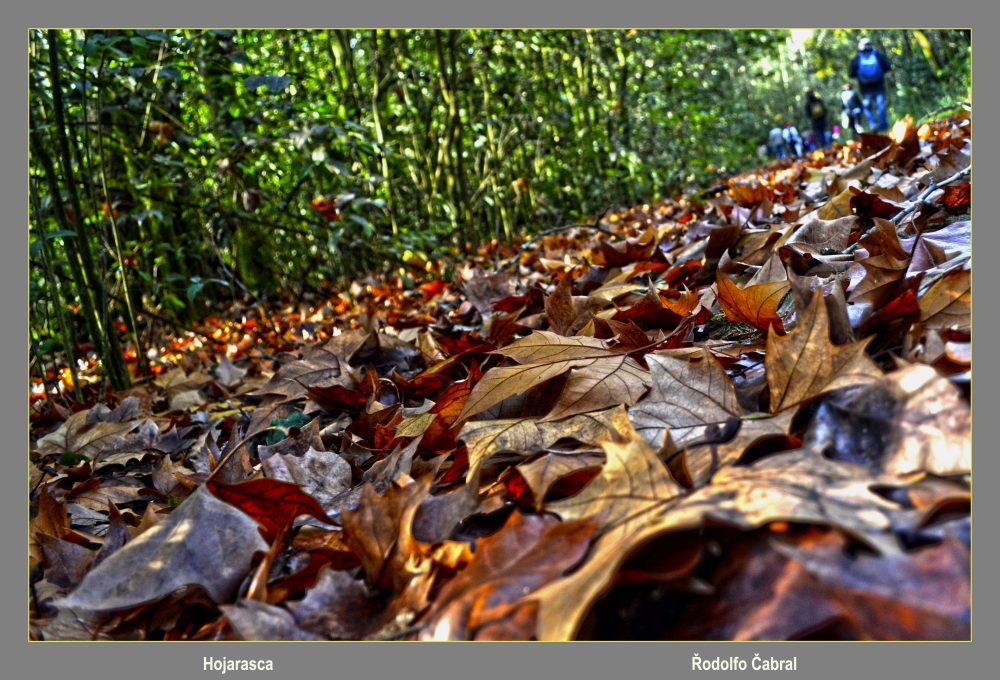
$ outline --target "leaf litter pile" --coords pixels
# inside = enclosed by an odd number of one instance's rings
[[[710,190],[603,216],[597,223],[543,233],[515,252],[489,253],[456,266],[450,281],[431,275],[421,286],[372,276],[312,306],[234,309],[231,320],[210,319],[201,336],[176,337],[162,348],[153,378],[73,412],[54,400],[32,402],[29,628],[34,639],[301,640],[370,639],[968,639],[970,634],[970,117],[959,116],[916,127],[903,120],[892,131],[807,157],[776,162]]]

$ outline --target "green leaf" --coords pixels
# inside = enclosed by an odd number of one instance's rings
[[[352,177],[348,169],[344,164],[334,160],[326,159],[325,162],[325,166],[331,171],[348,178]]]
[[[74,232],[69,230],[55,230],[57,231],[47,232],[46,237],[50,240],[59,237],[67,238],[68,237],[75,237],[78,235]]]
[[[74,467],[78,464],[84,462],[89,462],[90,459],[84,455],[72,452],[66,452],[60,456],[57,462],[60,465],[68,467]]]
[[[137,30],[136,34],[152,41],[166,41],[169,39],[167,35],[161,31],[151,30]]]
[[[294,412],[283,418],[273,419],[269,424],[273,429],[269,431],[265,439],[265,442],[269,447],[287,438],[287,431],[292,428],[302,428],[314,419],[299,412]]]
[[[254,75],[244,78],[243,82],[245,87],[251,92],[256,92],[261,85],[266,85],[268,90],[272,94],[276,94],[284,90],[291,82],[291,78],[287,76],[280,76],[273,74],[267,74],[263,75]]]

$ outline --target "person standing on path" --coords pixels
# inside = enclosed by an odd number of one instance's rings
[[[790,152],[796,156],[801,156],[803,151],[803,146],[801,137],[797,128],[790,122],[786,122],[784,130],[782,132],[783,139]]]
[[[861,120],[862,103],[857,93],[849,82],[845,82],[841,94],[842,120],[842,125],[844,129],[849,129],[856,138],[862,131]]]
[[[884,74],[891,70],[891,65],[887,57],[873,47],[869,38],[862,38],[858,45],[858,52],[849,64],[848,77],[858,79],[862,107],[870,130],[886,133],[889,128],[886,116],[886,108],[884,82]]]
[[[829,142],[826,130],[826,122],[827,112],[824,104],[812,90],[806,90],[806,96],[805,111],[807,116],[811,122],[813,134],[815,138],[815,143],[817,148],[821,148],[827,146]]]
[[[768,148],[774,159],[783,159],[786,155],[786,149],[782,131],[780,127],[775,126],[770,130],[768,138]]]

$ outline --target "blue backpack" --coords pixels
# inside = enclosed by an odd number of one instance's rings
[[[873,50],[868,53],[860,52],[858,55],[858,69],[857,73],[859,82],[865,85],[871,85],[879,83],[882,79],[883,75],[883,71],[878,59],[877,51]]]

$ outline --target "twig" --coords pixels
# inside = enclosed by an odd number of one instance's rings
[[[536,234],[522,245],[520,247],[513,257],[500,263],[495,267],[494,271],[498,271],[508,266],[513,263],[519,262],[521,255],[526,248],[539,239],[544,236],[573,228],[592,229],[610,236],[618,236],[615,233],[600,226],[599,223],[610,210],[612,206],[610,205],[590,224],[570,224],[544,230]],[[518,285],[520,284],[520,269],[516,268]]]
[[[962,170],[940,183],[933,182],[918,196],[913,205],[906,208],[893,217],[892,222],[898,225],[903,218],[913,212],[917,206],[938,189],[951,184],[963,177],[971,174],[971,163],[968,167]]]
[[[926,114],[913,125],[918,128],[921,124],[943,112],[958,108],[970,109],[970,104],[966,99],[952,104],[940,107]]]
[[[942,182],[933,182],[914,200],[912,204],[895,215],[891,220],[894,225],[898,225],[904,218],[912,213],[920,206],[926,204],[925,200],[936,190],[952,184],[971,173],[971,164],[966,168],[956,173]],[[843,251],[845,253],[854,253],[860,246],[860,240],[874,233],[877,227],[872,227],[863,234],[860,239]]]

